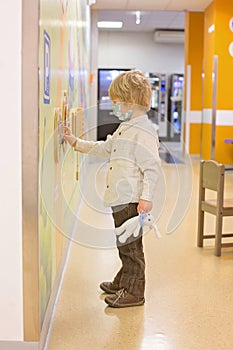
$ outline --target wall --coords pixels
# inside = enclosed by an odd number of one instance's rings
[[[232,116],[233,110],[232,90],[233,68],[233,58],[229,51],[229,47],[233,42],[233,31],[229,24],[232,20],[233,4],[231,0],[214,0],[207,8],[205,12],[204,43],[204,71],[205,75],[204,80],[204,121],[202,129],[202,159],[213,159],[220,163],[231,165],[233,164],[233,155],[231,145],[225,143],[225,139],[231,139],[233,132],[233,120]]]
[[[159,44],[154,42],[153,33],[149,32],[143,33],[105,31],[104,31],[99,31],[98,63],[98,68],[136,68],[146,72],[175,73],[184,73],[184,45],[180,44]]]
[[[40,164],[39,181],[39,249],[40,255],[39,264],[40,274],[39,278],[40,292],[40,325],[42,329],[45,320],[48,307],[53,290],[57,288],[56,279],[63,267],[64,259],[76,220],[75,215],[79,201],[77,176],[78,160],[77,155],[66,143],[62,141],[63,125],[67,125],[76,130],[81,125],[81,133],[86,127],[77,121],[84,116],[89,103],[89,65],[90,53],[89,26],[90,22],[89,11],[85,0],[76,0],[53,2],[46,0],[40,0],[40,31],[39,64],[40,77],[39,82],[39,160]],[[77,115],[77,109],[84,112]]]
[[[202,146],[201,155],[203,159],[210,159],[211,155],[212,131],[212,114],[213,84],[213,61],[215,42],[215,37],[214,32],[209,32],[209,27],[211,27],[215,21],[215,5],[213,1],[205,10],[204,33],[204,43],[203,70],[205,74],[204,79],[204,103],[203,114],[202,137]]]
[[[201,134],[201,126],[203,102],[202,81],[203,59],[204,35],[204,12],[186,12],[185,21],[185,64],[186,67],[185,72],[185,77],[184,106],[185,116],[184,129],[186,133],[184,136],[186,144],[186,150],[191,154],[200,154]]]
[[[4,6],[1,6],[0,19],[0,34],[1,48],[0,69],[1,83],[0,87],[1,105],[1,123],[2,131],[0,139],[0,165],[1,169],[0,180],[0,191],[1,195],[0,206],[1,238],[0,243],[0,279],[1,283],[0,292],[0,339],[9,340],[21,340],[23,336],[22,311],[22,247],[21,212],[22,208],[21,199],[21,38],[22,34],[21,25],[21,19],[22,9],[20,0],[14,0],[14,11],[12,11],[12,2],[4,2]]]
[[[57,1],[43,0],[14,0],[14,12],[10,3],[4,3],[0,16],[1,49],[0,70],[2,82],[0,89],[1,93],[1,114],[2,134],[0,140],[0,162],[1,166],[0,183],[1,200],[0,205],[1,227],[0,250],[0,349],[8,350],[37,349],[45,340],[52,311],[64,267],[71,235],[76,219],[75,215],[79,199],[77,170],[78,166],[78,158],[70,148],[61,141],[62,128],[56,128],[56,109],[60,108],[60,119],[75,128],[76,133],[85,130],[86,118],[86,110],[89,105],[90,23],[90,9],[85,0],[61,0]],[[64,92],[66,92],[66,114],[64,114]],[[79,107],[79,116],[75,109]]]

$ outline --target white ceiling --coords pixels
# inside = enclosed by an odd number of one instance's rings
[[[120,31],[153,31],[156,29],[184,29],[185,21],[185,11],[204,11],[207,6],[213,1],[211,0],[96,0],[96,4],[92,5],[92,9],[98,11],[98,21],[123,21],[123,27]],[[141,21],[140,25],[136,25],[135,21],[136,17],[136,11],[141,10]]]
[[[174,11],[141,11],[141,22],[139,26],[135,22],[136,17],[135,12],[137,11],[126,11],[112,10],[114,11],[106,10],[100,10],[98,14],[98,21],[123,21],[123,27],[120,31],[153,31],[156,29],[183,29],[185,22],[185,17],[184,12]]]
[[[186,10],[193,11],[202,11],[214,0],[96,0],[96,4],[91,7],[94,9],[101,9],[101,10],[105,9],[117,10],[115,9],[122,10],[152,10],[175,11],[182,11]]]

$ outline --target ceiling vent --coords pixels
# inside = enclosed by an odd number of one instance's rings
[[[183,44],[184,42],[184,30],[155,30],[154,35],[154,41],[157,43],[166,43]]]

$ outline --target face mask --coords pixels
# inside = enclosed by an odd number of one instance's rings
[[[119,120],[123,121],[127,121],[129,120],[131,116],[133,111],[131,110],[126,111],[128,112],[123,113],[121,110],[121,103],[115,103],[113,106],[113,112],[115,116],[119,118]]]

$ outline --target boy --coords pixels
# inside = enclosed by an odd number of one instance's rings
[[[73,137],[69,128],[64,127],[64,137],[76,151],[109,158],[109,166],[104,199],[105,205],[112,208],[115,227],[119,227],[127,220],[143,212],[150,212],[152,208],[152,203],[160,161],[158,150],[158,138],[155,130],[146,113],[150,109],[151,91],[150,83],[143,73],[137,70],[131,70],[121,74],[113,80],[109,88],[109,96],[113,102],[113,112],[122,122],[112,136],[108,136],[106,141],[87,141]],[[105,298],[105,302],[110,306],[119,308],[143,305],[145,301],[144,295],[145,289],[145,264],[141,231],[141,234],[136,239],[131,237],[122,245],[117,240],[117,246],[122,265],[112,282],[102,282],[99,287],[110,295]]]

